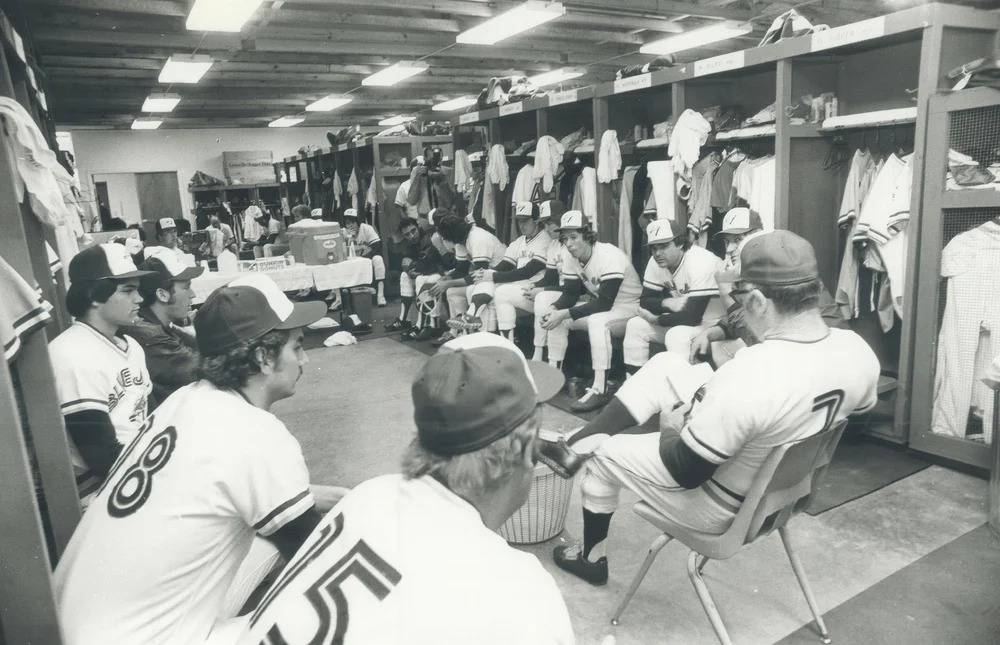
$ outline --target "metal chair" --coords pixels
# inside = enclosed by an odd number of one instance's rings
[[[620,617],[661,549],[669,542],[676,539],[691,549],[687,562],[688,574],[716,635],[723,645],[731,645],[731,640],[717,608],[702,577],[702,572],[709,559],[722,560],[733,557],[743,546],[778,529],[791,564],[813,616],[822,641],[828,644],[831,640],[820,614],[819,608],[786,526],[792,516],[807,507],[812,492],[817,490],[847,424],[846,420],[820,433],[801,441],[783,445],[774,449],[764,462],[730,528],[721,535],[697,531],[678,525],[641,500],[633,505],[634,512],[664,532],[653,543],[646,558],[611,621],[613,625],[618,625]]]

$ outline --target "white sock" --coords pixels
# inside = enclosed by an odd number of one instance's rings
[[[603,393],[606,392],[606,370],[600,369],[594,369],[594,376],[593,389],[599,393]]]
[[[380,280],[380,281],[377,282],[377,297],[380,299],[384,299],[384,282]]]
[[[605,539],[594,545],[589,554],[585,559],[591,563],[596,563],[602,557],[606,557],[606,544],[607,540]]]
[[[510,330],[501,330],[501,335],[507,339],[513,342],[514,336],[514,330],[512,329]]]
[[[549,364],[557,368],[557,369],[561,369],[561,361],[558,361],[550,357],[548,361]]]
[[[534,353],[532,357],[532,361],[543,362],[543,353],[544,347],[534,346]]]
[[[406,305],[401,303],[401,307],[399,316],[399,320],[404,320],[404,317],[406,313]]]

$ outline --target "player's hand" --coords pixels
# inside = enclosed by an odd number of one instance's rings
[[[430,287],[429,292],[432,297],[437,298],[441,297],[444,293],[446,289],[441,282],[437,282]]]
[[[700,333],[692,340],[689,358],[689,363],[694,364],[700,362],[700,357],[706,356],[710,355],[711,341],[708,335],[708,329]]]
[[[403,258],[402,263],[402,268],[404,271],[408,271],[412,265],[414,261],[410,258]]]
[[[658,316],[641,307],[638,312],[638,316],[648,323],[653,324],[658,324]]]
[[[428,175],[428,170],[426,166],[421,164],[415,167],[411,174],[415,178],[419,178]]]
[[[564,321],[571,317],[568,310],[553,310],[553,311],[543,316],[541,323],[542,328],[550,331],[556,328]]]
[[[685,298],[666,298],[661,303],[664,309],[670,312],[676,313],[682,311],[684,308],[685,302]]]
[[[537,294],[543,290],[539,287],[525,287],[523,290],[523,295],[526,299],[530,300],[534,300]]]
[[[679,434],[685,425],[692,407],[689,402],[675,409],[664,417],[661,417],[661,428],[670,430]]]
[[[492,283],[495,271],[488,269],[482,269],[477,272],[478,274],[477,282],[483,282]]]

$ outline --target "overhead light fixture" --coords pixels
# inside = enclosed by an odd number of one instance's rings
[[[445,112],[454,111],[468,107],[477,103],[477,98],[469,96],[465,96],[447,101],[441,103],[433,106],[431,110]]]
[[[725,21],[706,27],[696,29],[649,43],[642,46],[639,52],[643,54],[664,55],[702,46],[744,35],[752,32],[752,25],[729,21]]]
[[[245,24],[261,5],[264,0],[196,0],[188,16],[186,23],[186,29],[194,31],[239,32]]]
[[[291,127],[303,122],[305,120],[303,117],[295,116],[283,116],[269,123],[267,127],[275,127],[279,128],[284,127]]]
[[[403,124],[415,120],[415,116],[404,116],[399,115],[391,117],[381,120],[379,123],[380,126],[395,126]]]
[[[181,96],[176,94],[154,94],[149,95],[145,100],[142,109],[143,112],[159,113],[171,113],[181,100]]]
[[[352,102],[353,98],[348,96],[343,96],[329,95],[318,100],[306,106],[305,111],[326,112],[331,111]]]
[[[160,127],[163,122],[161,119],[155,118],[138,117],[133,122],[130,129],[137,130],[154,130]]]
[[[428,70],[428,64],[421,62],[416,62],[402,61],[402,62],[392,65],[369,76],[362,80],[362,85],[367,86],[392,86],[404,80]]]
[[[167,60],[158,78],[160,83],[169,84],[177,83],[186,84],[197,83],[212,66],[214,61],[210,56],[198,55],[174,54]]]
[[[534,86],[539,87],[556,84],[577,78],[584,75],[584,70],[572,68],[563,68],[539,74],[528,79]]]
[[[468,44],[492,45],[510,37],[531,29],[555,19],[567,13],[565,7],[559,2],[545,2],[538,0],[530,0],[459,34],[456,39],[457,43]]]

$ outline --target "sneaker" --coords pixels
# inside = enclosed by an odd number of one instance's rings
[[[571,411],[576,412],[591,412],[603,408],[611,399],[613,395],[607,392],[599,392],[592,387],[587,389],[582,397],[570,405]]]
[[[385,331],[390,332],[408,330],[412,328],[412,324],[410,321],[406,321],[398,319],[393,322],[389,324],[385,325]]]
[[[479,331],[482,325],[481,321],[479,318],[466,313],[449,320],[446,323],[450,328],[457,331],[474,332]]]
[[[431,342],[432,347],[439,347],[449,341],[454,339],[458,337],[453,331],[448,331],[436,339]]]
[[[555,563],[561,569],[595,586],[602,586],[606,584],[608,579],[608,565],[606,557],[602,557],[595,563],[587,561],[583,556],[581,544],[575,544],[556,547],[553,552]]]
[[[556,442],[540,438],[536,441],[536,457],[561,477],[565,479],[572,479],[593,453],[583,454],[575,452],[568,444],[565,439],[559,438]]]

